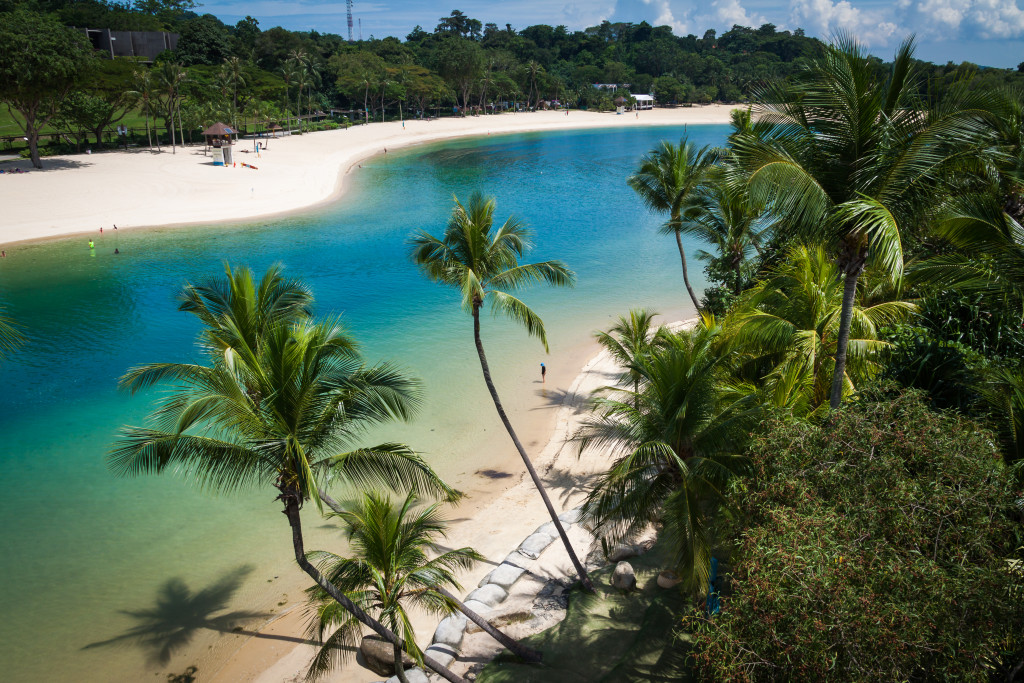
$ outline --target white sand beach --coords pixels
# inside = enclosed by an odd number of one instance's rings
[[[709,105],[700,107],[654,110],[625,114],[552,111],[457,118],[381,123],[269,140],[269,148],[256,159],[251,140],[236,144],[236,168],[215,167],[200,145],[156,152],[144,149],[44,158],[42,171],[33,169],[27,160],[3,163],[4,170],[20,168],[30,173],[0,176],[0,245],[111,229],[116,223],[118,229],[238,221],[293,212],[335,199],[342,192],[344,175],[364,159],[389,150],[451,138],[546,130],[665,125],[728,123],[731,106]],[[256,169],[242,167],[241,162],[252,164]]]

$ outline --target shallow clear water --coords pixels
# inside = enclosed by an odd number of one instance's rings
[[[116,379],[130,366],[144,362],[194,359],[196,322],[176,309],[173,295],[184,281],[220,271],[222,261],[252,266],[257,273],[276,261],[314,287],[318,312],[340,312],[370,358],[395,359],[424,381],[427,405],[415,423],[388,432],[427,453],[443,475],[486,467],[486,456],[472,448],[482,420],[494,421],[472,346],[470,319],[459,310],[456,294],[426,282],[408,261],[405,240],[414,228],[442,231],[454,193],[462,197],[477,188],[497,197],[500,219],[514,211],[534,227],[537,246],[530,259],[561,258],[578,273],[575,290],[535,289],[523,295],[547,322],[553,355],[580,343],[610,318],[640,304],[671,312],[687,308],[673,240],[657,235],[658,217],[648,215],[623,181],[640,155],[661,139],[678,139],[683,129],[651,128],[505,136],[447,143],[387,154],[363,164],[343,201],[315,213],[247,225],[103,233],[93,256],[82,237],[14,249],[0,269],[0,301],[31,337],[27,347],[3,364],[4,388],[0,395],[0,606],[0,678],[13,681],[131,680],[162,668],[157,649],[133,641],[84,649],[88,644],[113,638],[149,621],[137,611],[154,608],[155,595],[174,578],[196,591],[236,571],[232,604],[255,604],[291,555],[288,533],[268,491],[211,496],[169,476],[116,480],[105,467],[104,456],[121,424],[142,422],[156,393],[130,399],[116,391]],[[498,381],[511,388],[532,379],[544,350],[506,323],[485,321],[486,342]],[[724,125],[689,128],[697,143],[720,143],[728,132]],[[205,619],[204,605],[178,601],[181,621]],[[697,263],[695,285],[703,286]]]

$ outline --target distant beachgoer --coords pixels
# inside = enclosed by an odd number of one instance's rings
[[[120,253],[118,248],[115,248],[114,254],[116,255]]]
[[[103,229],[102,225],[99,229],[99,231],[102,235],[103,231]]]
[[[384,150],[384,154],[387,154],[387,150],[385,146]]]
[[[6,252],[4,251],[0,251],[0,258],[6,258]]]
[[[94,248],[94,244],[93,240],[90,239],[88,243],[90,250]]]
[[[540,365],[541,369],[542,383],[546,382],[545,381],[546,375],[546,367],[543,361]]]

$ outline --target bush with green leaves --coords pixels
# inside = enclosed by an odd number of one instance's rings
[[[814,425],[782,417],[770,418],[748,449],[756,474],[739,482],[734,498],[744,518],[732,555],[729,582],[733,594],[723,598],[721,613],[709,620],[697,615],[686,617],[686,626],[695,632],[694,668],[712,680],[1001,680],[1024,659],[1024,573],[1021,569],[1024,499],[1001,462],[990,434],[957,414],[932,412],[919,392],[870,389],[835,414],[828,425]]]

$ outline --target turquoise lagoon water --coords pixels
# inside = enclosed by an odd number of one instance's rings
[[[553,356],[582,343],[611,317],[639,304],[678,314],[687,308],[674,242],[657,234],[658,217],[648,215],[623,181],[640,155],[661,139],[678,139],[683,129],[650,128],[518,135],[452,142],[393,153],[364,163],[343,200],[317,212],[246,225],[103,233],[93,256],[81,237],[13,249],[0,268],[0,301],[31,337],[26,348],[4,363],[0,410],[0,606],[0,678],[11,681],[164,680],[164,673],[192,662],[223,631],[223,608],[268,611],[276,599],[274,579],[291,571],[289,535],[270,491],[211,496],[172,476],[117,480],[105,467],[104,456],[122,423],[140,424],[158,393],[130,399],[116,391],[116,380],[127,368],[143,362],[195,359],[196,322],[177,310],[172,296],[184,281],[218,272],[224,260],[261,270],[277,261],[314,287],[318,312],[340,312],[370,357],[396,360],[424,381],[426,404],[419,418],[395,436],[426,452],[441,472],[452,477],[487,466],[489,457],[472,446],[481,428],[500,429],[479,377],[469,319],[458,309],[457,296],[426,282],[408,261],[405,239],[417,227],[441,232],[455,193],[463,197],[476,188],[496,196],[501,219],[512,211],[525,219],[537,233],[532,259],[561,258],[579,275],[575,290],[531,290],[526,296],[548,324]],[[530,385],[543,354],[540,345],[508,325],[487,320],[484,333],[496,376],[514,406],[516,390]],[[724,125],[689,128],[698,143],[720,143],[728,132]]]

